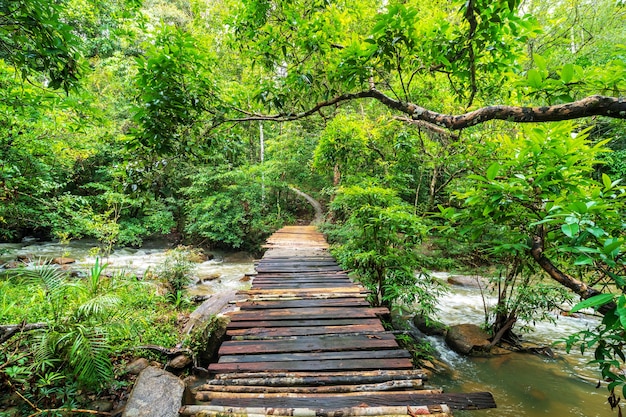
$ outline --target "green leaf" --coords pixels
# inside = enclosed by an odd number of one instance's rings
[[[581,310],[586,308],[597,307],[607,304],[613,300],[613,294],[599,294],[582,301],[575,305],[569,312],[577,312]]]
[[[546,59],[541,56],[542,55],[534,54],[533,57],[533,59],[539,70],[544,71],[546,70],[547,64]]]
[[[534,88],[538,89],[542,87],[543,83],[543,79],[541,75],[538,70],[532,69],[528,71],[527,75],[528,81],[528,85]]]
[[[579,230],[579,226],[576,222],[572,224],[565,224],[561,226],[561,229],[566,236],[570,238],[571,238],[578,234]]]
[[[570,82],[573,78],[574,74],[574,68],[573,64],[568,64],[564,65],[561,71],[561,81],[566,84]]]
[[[596,237],[598,238],[601,237],[607,233],[601,228],[599,227],[588,227],[586,230],[591,234]]]
[[[612,183],[610,178],[607,174],[603,173],[602,176],[602,181],[605,188],[605,190],[610,190],[612,187]]]
[[[496,162],[495,162],[488,167],[486,174],[486,178],[491,181],[495,179],[500,168],[500,164]]]
[[[575,261],[574,264],[578,266],[587,265],[593,265],[593,259],[588,256],[584,255],[580,255]]]
[[[619,239],[615,238],[609,238],[604,241],[603,250],[604,253],[608,255],[611,254],[615,255],[620,251],[618,250],[622,243]]]

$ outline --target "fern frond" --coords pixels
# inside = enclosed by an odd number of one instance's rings
[[[53,302],[55,302],[62,298],[67,288],[67,273],[54,265],[44,264],[31,269],[25,269],[20,273],[33,284],[41,285],[45,290],[48,298]]]
[[[76,326],[73,332],[73,340],[69,350],[69,363],[73,371],[79,382],[87,386],[94,387],[99,386],[110,380],[113,376],[113,367],[109,358],[111,352],[111,348],[108,343],[108,338],[106,333],[102,328],[96,327],[92,327]]]
[[[90,299],[78,307],[76,314],[78,320],[82,319],[101,318],[105,316],[114,309],[113,308],[121,304],[121,300],[119,297],[112,295],[100,295]]]

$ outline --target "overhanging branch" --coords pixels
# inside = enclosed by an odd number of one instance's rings
[[[354,93],[347,93],[326,101],[320,102],[308,110],[297,113],[281,113],[273,115],[253,114],[247,113],[246,117],[225,120],[225,122],[267,121],[282,122],[293,121],[311,116],[324,108],[335,106],[347,101],[368,98],[375,99],[390,108],[405,114],[415,121],[421,121],[429,123],[451,130],[459,130],[492,120],[501,120],[518,123],[541,122],[570,120],[593,116],[603,116],[620,119],[626,119],[626,98],[611,97],[595,95],[574,102],[550,106],[533,107],[511,106],[500,105],[483,107],[474,111],[458,115],[454,115],[438,113],[412,103],[404,103],[389,96],[374,88],[368,90]]]

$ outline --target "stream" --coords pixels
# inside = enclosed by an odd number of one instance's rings
[[[596,389],[599,374],[594,366],[587,363],[593,359],[593,351],[581,355],[579,350],[573,350],[568,355],[562,345],[551,346],[557,357],[553,359],[537,355],[515,353],[492,358],[472,358],[461,356],[448,349],[442,337],[429,337],[431,344],[436,347],[441,359],[453,368],[452,375],[440,374],[433,377],[428,384],[440,387],[449,392],[491,391],[499,408],[490,410],[455,412],[456,417],[472,416],[477,417],[491,416],[506,417],[572,416],[589,417],[617,416],[617,410],[611,411],[607,401],[608,394],[605,384]],[[484,321],[483,299],[478,288],[450,286],[450,292],[439,301],[439,319],[448,325],[467,323],[481,325]],[[532,333],[524,334],[524,341],[540,345],[550,345],[555,341],[581,330],[594,328],[596,320],[591,317],[556,316],[556,324],[548,322],[536,322]],[[487,303],[493,306],[497,300],[493,297],[486,296]],[[449,274],[437,273],[438,278],[445,279]]]
[[[454,416],[493,417],[581,416],[588,417],[617,416],[616,410],[612,412],[606,401],[607,395],[605,385],[596,389],[598,373],[593,365],[586,364],[592,359],[589,354],[582,356],[578,351],[566,354],[562,346],[552,347],[556,354],[555,360],[531,354],[513,354],[492,358],[469,358],[460,356],[448,349],[441,337],[429,337],[429,341],[438,350],[437,356],[453,369],[452,373],[436,375],[429,381],[429,385],[443,388],[448,392],[491,391],[499,408],[492,410],[470,411],[455,411]],[[249,284],[240,280],[243,276],[254,271],[253,259],[248,254],[240,252],[234,253],[214,251],[215,258],[198,264],[196,275],[206,281],[190,288],[191,295],[206,295],[230,289],[241,288]],[[74,241],[66,245],[50,242],[27,241],[19,244],[0,244],[0,266],[20,255],[34,254],[36,258],[49,258],[67,256],[77,259],[76,268],[88,269],[96,260],[91,254],[96,241]],[[480,291],[475,288],[451,286],[450,292],[441,299],[439,305],[441,321],[448,325],[467,323],[481,324],[484,320],[483,301]],[[166,258],[167,242],[152,242],[139,249],[129,248],[116,249],[105,261],[108,265],[107,270],[125,270],[140,275],[155,267]],[[533,333],[525,335],[525,340],[541,345],[549,345],[554,341],[580,330],[594,327],[595,319],[558,316],[556,324],[540,322],[536,323]],[[446,279],[448,275],[444,273],[437,273],[438,278]],[[496,303],[492,298],[487,297],[487,303]]]

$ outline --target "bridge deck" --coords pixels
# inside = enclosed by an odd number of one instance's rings
[[[227,332],[228,339],[220,348],[218,362],[210,365],[209,370],[215,377],[198,389],[195,395],[197,404],[183,407],[181,415],[268,415],[337,416],[420,415],[450,416],[452,409],[474,409],[496,407],[490,393],[444,394],[439,390],[423,389],[424,373],[413,366],[410,354],[398,346],[393,334],[384,330],[379,315],[388,313],[387,309],[371,308],[365,298],[367,294],[364,288],[352,282],[328,253],[328,246],[323,236],[312,226],[282,228],[268,239],[268,250],[257,266],[252,288],[242,293],[247,299],[238,303],[240,310],[232,313]]]

